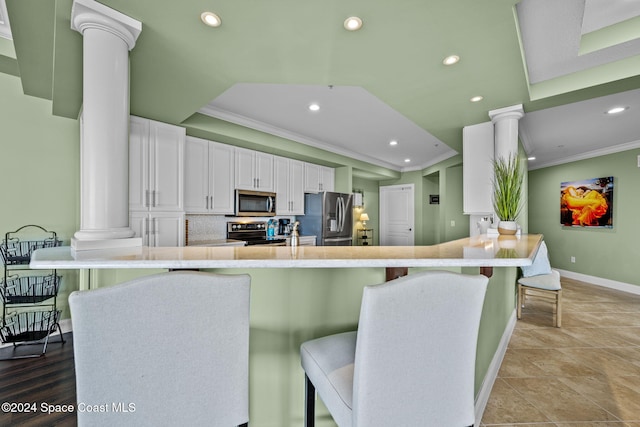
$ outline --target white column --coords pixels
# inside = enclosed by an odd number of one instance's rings
[[[72,8],[71,27],[83,35],[83,106],[81,118],[81,211],[80,230],[75,233],[71,243],[75,250],[141,246],[141,239],[133,237],[134,233],[129,227],[128,187],[129,155],[128,139],[129,107],[129,52],[134,46],[142,27],[140,22],[92,0],[75,0]]]
[[[494,126],[494,158],[497,159],[501,157],[507,159],[511,156],[518,156],[518,120],[523,117],[524,113],[522,105],[520,104],[491,111],[489,111],[489,115]]]

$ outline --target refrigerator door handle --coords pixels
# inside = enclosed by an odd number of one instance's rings
[[[342,198],[339,196],[336,200],[337,221],[337,226],[338,232],[342,232]]]
[[[345,204],[344,199],[345,198],[341,197],[339,198],[341,207],[340,212],[340,230],[341,234],[344,230],[344,226],[346,213],[346,208]]]

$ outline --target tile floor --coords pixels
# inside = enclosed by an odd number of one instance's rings
[[[640,295],[629,294],[563,278],[563,311],[562,328],[553,328],[552,307],[550,303],[529,299],[511,338],[507,351],[482,419],[482,426],[507,426],[530,427],[536,426],[583,427],[640,427]]]

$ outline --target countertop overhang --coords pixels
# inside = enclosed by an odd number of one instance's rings
[[[141,247],[125,249],[74,251],[67,246],[35,250],[29,266],[33,269],[93,269],[156,268],[179,269],[230,268],[349,268],[372,267],[510,267],[530,266],[543,238],[541,234],[528,234],[519,236],[481,236],[466,238],[430,246],[300,246],[296,247],[276,246],[216,247]]]

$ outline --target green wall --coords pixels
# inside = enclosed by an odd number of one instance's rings
[[[357,243],[355,231],[358,228],[362,228],[362,224],[358,220],[360,214],[366,212],[370,219],[365,226],[368,228],[374,229],[374,236],[373,245],[379,245],[379,237],[378,233],[379,227],[379,186],[378,181],[357,177],[353,177],[352,185],[354,190],[362,191],[364,206],[361,208],[355,208],[354,213],[354,243]]]
[[[640,148],[627,151],[542,169],[529,171],[529,229],[531,233],[543,233],[548,244],[551,262],[554,267],[578,273],[640,286],[640,278],[633,267],[640,259],[640,246],[638,246],[640,201],[640,170],[637,158],[640,153]],[[592,229],[576,227],[561,227],[560,222],[560,183],[564,182],[610,176],[614,176],[613,229]],[[576,260],[575,264],[570,262],[572,255]]]
[[[445,169],[446,174],[445,195],[446,195],[444,209],[444,236],[442,241],[450,241],[462,238],[469,237],[469,217],[463,214],[463,176],[462,165],[456,165]]]
[[[0,143],[2,182],[0,189],[0,233],[4,239],[4,233],[28,224],[36,224],[53,231],[67,244],[79,225],[79,121],[51,116],[51,101],[23,95],[20,78],[0,73]],[[62,272],[63,276],[59,294],[59,305],[63,310],[63,317],[69,317],[66,302],[68,294],[78,287],[78,272]]]
[[[430,204],[430,196],[435,195],[440,196],[440,176],[439,172],[435,172],[430,175],[423,177],[423,192],[422,196],[423,212],[423,222],[424,226],[423,230],[424,242],[425,245],[431,245],[436,244],[441,241],[441,237],[439,224],[440,212],[440,204]]]

